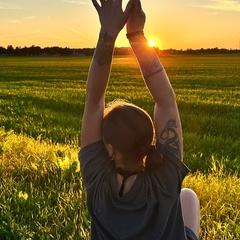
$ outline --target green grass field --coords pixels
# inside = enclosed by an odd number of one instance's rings
[[[78,58],[0,57],[0,190],[0,239],[89,239],[89,217],[85,204],[85,197],[80,175],[77,157],[81,119],[83,113],[85,85],[91,58]],[[239,126],[240,112],[240,55],[224,55],[202,56],[161,56],[164,65],[175,90],[183,126],[184,146],[184,161],[192,169],[192,173],[185,179],[184,186],[193,188],[198,194],[201,204],[201,239],[240,239],[240,183],[239,179],[240,167],[240,130]],[[107,93],[107,101],[111,101],[117,98],[124,98],[146,109],[152,116],[153,102],[143,82],[135,59],[131,57],[116,57],[113,62],[112,74]]]

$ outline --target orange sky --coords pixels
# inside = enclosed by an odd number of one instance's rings
[[[62,47],[81,48],[94,47],[97,40],[99,27],[98,16],[90,0],[43,0],[39,1],[33,0],[0,0],[0,46],[6,47],[9,45],[25,47],[33,45],[43,47],[59,46]],[[213,47],[223,48],[240,49],[240,1],[232,0],[174,0],[170,1],[156,0],[142,0],[142,4],[147,16],[147,20],[145,30],[145,35],[155,41],[155,45],[162,49],[166,49],[171,48],[180,49],[215,48]],[[123,29],[118,38],[116,44],[118,47],[125,46],[129,46],[125,36],[125,29]],[[127,0],[122,2],[126,4]]]

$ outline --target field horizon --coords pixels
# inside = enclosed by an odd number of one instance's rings
[[[239,160],[240,152],[240,129],[238,125],[240,117],[240,56],[234,55],[210,55],[200,56],[162,56],[161,58],[174,88],[182,122],[184,142],[184,159],[193,171],[199,170],[206,171],[211,164],[211,159],[216,158],[225,164],[230,171],[240,172]],[[7,131],[12,129],[17,133],[24,133],[35,138],[49,139],[53,142],[73,144],[79,146],[79,134],[85,99],[85,86],[91,58],[87,57],[75,58],[55,57],[51,58],[37,57],[6,57],[1,63],[0,83],[1,91],[0,106],[0,126],[4,126]],[[152,116],[153,112],[153,102],[149,93],[145,86],[136,61],[134,57],[115,57],[113,61],[111,78],[107,89],[106,102],[110,102],[116,98],[125,99],[143,108]]]

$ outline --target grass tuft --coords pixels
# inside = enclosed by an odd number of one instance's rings
[[[54,144],[40,138],[36,140],[21,134],[17,135],[12,131],[5,131],[2,127],[0,130],[0,187],[1,191],[0,200],[0,239],[80,239],[88,239],[89,233],[86,229],[89,229],[89,216],[85,204],[85,194],[81,180],[79,163],[77,157],[78,148],[62,144]]]
[[[183,183],[183,187],[188,187],[194,190],[197,194],[199,198],[201,207],[201,228],[200,233],[201,239],[207,240],[210,239],[234,239],[236,240],[240,238],[240,180],[237,173],[236,174],[232,173],[230,174],[226,169],[225,165],[214,158],[212,164],[210,171],[207,175],[198,171],[186,177]]]

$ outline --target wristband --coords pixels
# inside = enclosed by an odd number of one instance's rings
[[[130,39],[137,36],[144,36],[144,32],[141,30],[139,31],[128,33],[126,35],[127,38]]]

